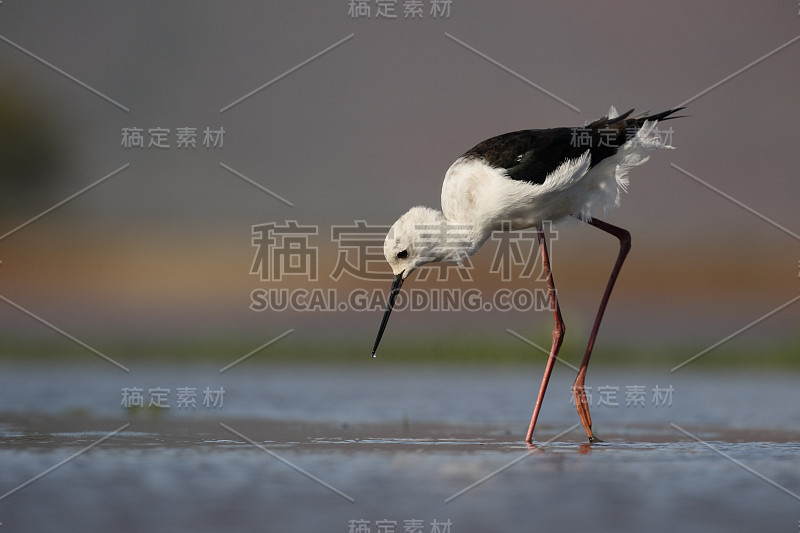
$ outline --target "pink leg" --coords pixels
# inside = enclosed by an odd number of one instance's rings
[[[550,268],[549,257],[546,242],[546,237],[542,226],[537,227],[537,234],[550,297],[551,305],[554,315],[555,323],[552,346],[545,370],[540,388],[525,441],[530,444],[532,441],[532,437],[548,383],[560,348],[565,334],[565,326],[561,314],[556,294],[552,273]]]
[[[577,410],[590,442],[595,442],[600,440],[593,434],[591,418],[584,388],[584,384],[588,365],[600,325],[613,288],[624,261],[631,247],[631,237],[628,231],[595,218],[589,221],[589,224],[617,237],[620,242],[620,248],[618,256],[605,289],[591,332],[585,354],[573,387],[573,393]]]

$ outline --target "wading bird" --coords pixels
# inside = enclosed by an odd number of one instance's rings
[[[385,312],[371,353],[374,358],[398,294],[405,280],[417,268],[431,262],[446,261],[460,263],[476,252],[495,230],[506,228],[513,230],[535,227],[555,322],[551,349],[525,441],[530,444],[553,367],[565,334],[548,255],[543,223],[572,216],[614,236],[619,240],[620,249],[604,292],[573,389],[577,411],[590,442],[599,440],[594,434],[584,386],[588,364],[603,315],[619,272],[630,247],[630,232],[590,215],[595,208],[607,209],[620,204],[620,192],[627,189],[629,169],[645,162],[652,150],[666,146],[656,127],[657,121],[675,117],[670,115],[683,108],[671,109],[657,114],[632,116],[633,109],[621,115],[612,107],[607,115],[583,127],[522,130],[493,137],[478,144],[456,160],[446,172],[441,193],[442,211],[424,207],[413,207],[396,221],[388,233],[384,245],[384,254],[394,274]]]

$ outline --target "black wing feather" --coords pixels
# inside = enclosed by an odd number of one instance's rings
[[[566,161],[579,157],[589,150],[591,159],[590,166],[594,166],[604,159],[617,153],[618,148],[634,135],[646,120],[665,120],[673,113],[684,108],[676,108],[653,115],[630,117],[632,110],[612,119],[604,117],[584,127],[569,127],[523,130],[503,134],[483,141],[465,153],[463,157],[483,160],[493,167],[505,169],[511,179],[540,184],[544,183],[546,177]]]

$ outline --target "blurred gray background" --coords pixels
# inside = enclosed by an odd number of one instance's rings
[[[800,103],[800,40],[797,2],[483,2],[452,0],[448,16],[433,17],[426,1],[422,18],[405,18],[403,1],[396,2],[396,19],[379,17],[373,2],[370,17],[352,17],[348,0],[330,2],[3,2],[0,6],[0,237],[0,339],[7,345],[44,338],[70,344],[20,307],[89,344],[105,345],[117,338],[271,338],[292,327],[297,332],[284,343],[300,343],[305,339],[363,341],[365,357],[380,321],[380,312],[252,312],[250,291],[269,285],[252,274],[252,225],[290,220],[319,227],[320,279],[312,285],[346,292],[358,287],[389,289],[390,271],[384,281],[328,278],[339,251],[330,238],[331,226],[353,224],[356,219],[387,226],[412,205],[438,206],[443,173],[460,154],[486,137],[518,129],[581,125],[606,113],[609,108],[661,111],[688,101],[687,118],[669,122],[676,150],[659,152],[631,174],[631,187],[620,208],[601,217],[633,232],[633,249],[609,309],[604,334],[620,343],[695,343],[699,350],[792,300],[800,288]],[[617,249],[613,238],[576,223],[559,229],[553,266],[570,334],[585,336]],[[507,326],[547,341],[552,318],[548,313],[395,313],[383,343],[395,346],[414,335],[453,337],[464,334],[507,340]],[[800,305],[794,303],[735,339],[754,344],[796,342]],[[123,147],[122,129],[170,128],[169,149]],[[181,127],[198,128],[196,149],[177,149],[174,133]],[[19,226],[126,164],[120,172],[26,226]],[[203,129],[225,130],[223,147],[202,147]],[[292,203],[289,207],[220,166],[221,162]],[[457,42],[455,38],[570,104],[562,103]],[[674,168],[673,163],[762,215],[754,214]],[[476,270],[485,269],[492,257],[477,254]],[[225,107],[271,81],[269,86],[231,107]]]

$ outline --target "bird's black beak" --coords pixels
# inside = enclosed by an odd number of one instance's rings
[[[372,352],[372,356],[374,359],[379,344],[387,324],[395,302],[396,298],[399,293],[404,281],[403,272],[395,276],[391,287],[386,310],[381,323]]]

